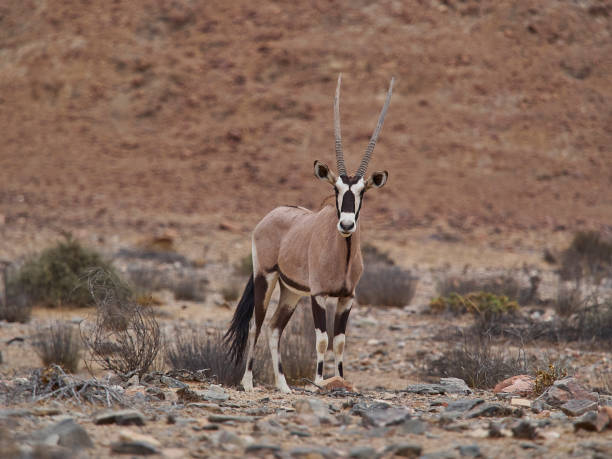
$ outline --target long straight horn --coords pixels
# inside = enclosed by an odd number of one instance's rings
[[[342,145],[340,123],[339,102],[341,79],[342,74],[339,74],[338,79],[337,86],[334,99],[334,121],[335,141],[335,145],[337,164],[338,175],[347,175],[346,168],[344,163]]]
[[[371,138],[367,148],[356,175],[360,177],[364,177],[373,151],[377,141],[378,137],[383,125],[385,116],[389,105],[393,87],[394,81],[392,77],[385,102],[380,114],[377,125]]]

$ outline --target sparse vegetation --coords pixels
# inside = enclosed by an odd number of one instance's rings
[[[365,304],[402,307],[410,303],[415,294],[418,281],[411,273],[396,266],[391,266],[380,264],[366,265],[364,272],[356,290],[357,301],[361,304]]]
[[[221,289],[221,294],[223,298],[226,302],[231,303],[237,301],[240,296],[240,290],[237,282],[233,282],[226,286]]]
[[[46,367],[55,363],[68,372],[73,373],[77,371],[81,356],[82,344],[81,339],[75,327],[70,324],[61,322],[56,322],[47,327],[39,330],[34,341],[34,349]]]
[[[502,315],[515,313],[519,308],[517,303],[511,300],[506,296],[481,291],[461,295],[456,293],[452,293],[447,297],[442,297],[434,298],[430,303],[430,309],[435,312],[451,312],[456,314],[471,313],[488,321]]]
[[[602,279],[612,276],[612,241],[606,240],[600,233],[592,231],[583,231],[575,234],[571,244],[561,255],[561,265],[559,273],[563,280],[579,279],[585,277],[591,278],[595,283],[599,283]]]
[[[141,375],[147,372],[155,361],[161,346],[161,333],[153,311],[150,307],[140,305],[127,295],[128,288],[115,274],[102,270],[91,271],[88,279],[89,291],[96,304],[96,313],[95,320],[81,328],[81,334],[89,352],[89,360],[122,376],[136,373]]]
[[[461,345],[457,347],[453,346],[449,347],[442,357],[432,361],[428,366],[429,376],[452,377],[462,378],[471,388],[490,388],[500,381],[508,377],[527,372],[528,368],[527,358],[523,352],[519,350],[517,356],[513,357],[495,348],[490,338],[480,337],[468,338],[464,337]]]
[[[177,271],[146,265],[131,266],[126,275],[132,288],[142,296],[150,295],[153,292],[166,289],[172,291],[176,300],[193,301],[204,301],[207,281],[197,270],[187,268]]]
[[[85,248],[77,241],[67,234],[64,240],[52,247],[45,250],[39,255],[28,260],[9,283],[7,287],[14,295],[25,295],[29,304],[42,304],[48,306],[58,306],[66,304],[77,306],[88,306],[94,304],[84,279],[89,269],[98,267],[110,272],[114,272],[112,267],[95,251]]]
[[[554,382],[567,376],[567,369],[563,367],[557,362],[549,362],[548,367],[544,369],[537,368],[535,372],[535,380],[534,393],[538,395],[542,394],[548,387],[552,386]]]
[[[193,372],[206,369],[206,375],[212,377],[217,383],[229,386],[235,386],[239,384],[244,370],[244,364],[236,365],[228,358],[224,344],[222,335],[220,331],[208,336],[198,333],[195,329],[188,332],[178,330],[173,335],[177,338],[168,346],[166,353],[166,360],[173,369],[180,370],[187,370]]]
[[[4,320],[8,322],[28,323],[31,317],[32,308],[24,291],[18,291],[18,286],[12,279],[12,270],[6,267],[4,271],[4,297],[2,302],[0,299],[0,320]]]
[[[496,295],[500,297],[504,296],[522,305],[527,304],[536,299],[537,292],[540,282],[540,278],[536,275],[532,275],[529,280],[530,286],[522,286],[516,276],[511,273],[494,276],[471,276],[466,277],[456,276],[447,276],[438,281],[437,286],[437,292],[440,297],[448,297],[454,294],[464,296],[478,292],[483,292]]]
[[[234,267],[234,271],[241,276],[250,276],[253,271],[252,256],[249,252],[249,254],[244,256],[236,263]]]

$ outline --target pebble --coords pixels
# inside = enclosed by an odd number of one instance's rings
[[[111,411],[107,411],[97,414],[94,418],[94,424],[99,425],[109,424],[126,425],[134,425],[141,426],[145,425],[145,420],[144,416],[140,411],[127,409],[128,410]]]
[[[49,445],[58,445],[73,449],[88,448],[93,447],[93,443],[90,438],[86,430],[71,418],[67,418],[49,426],[33,434],[34,439]]]
[[[561,405],[560,408],[566,415],[574,417],[579,416],[589,411],[597,410],[597,402],[591,400],[585,399],[573,399]]]
[[[601,432],[610,424],[610,420],[607,414],[602,411],[598,412],[594,411],[590,411],[585,413],[579,418],[574,422],[574,427],[576,431],[582,429],[584,430]]]

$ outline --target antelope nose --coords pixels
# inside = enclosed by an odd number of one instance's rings
[[[346,221],[342,220],[341,222],[340,220],[340,226],[342,229],[343,230],[347,232],[353,229],[354,225],[354,222],[350,221]]]

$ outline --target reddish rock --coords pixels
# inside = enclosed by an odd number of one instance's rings
[[[355,392],[355,388],[353,384],[339,376],[335,376],[324,380],[319,384],[325,391],[329,391],[339,389],[343,389],[350,392]]]
[[[498,383],[494,389],[494,393],[505,393],[523,396],[527,396],[533,392],[535,384],[534,378],[528,375],[516,375]]]
[[[559,407],[569,401],[574,399],[585,400],[598,401],[600,396],[595,392],[590,392],[583,387],[574,377],[568,377],[557,381],[542,394],[538,399],[546,403],[555,407]]]

